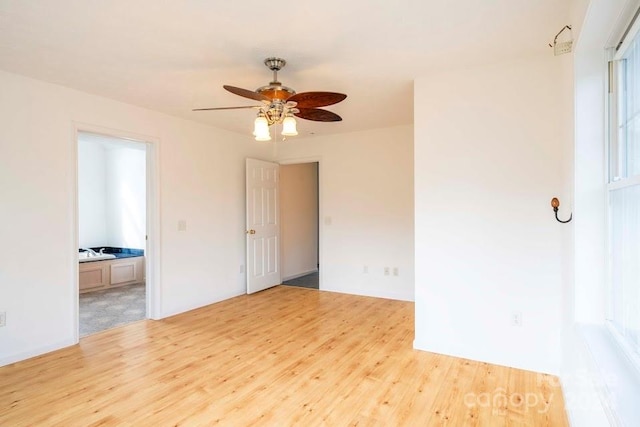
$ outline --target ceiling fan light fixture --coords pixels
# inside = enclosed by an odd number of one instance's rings
[[[269,128],[269,124],[266,118],[262,112],[256,118],[254,122],[254,129],[253,134],[255,137],[256,141],[267,141],[271,140]]]
[[[317,91],[297,93],[291,88],[284,86],[278,79],[277,73],[287,64],[283,58],[272,57],[265,59],[264,63],[273,73],[273,78],[270,83],[255,90],[250,90],[228,85],[222,85],[225,90],[239,96],[261,102],[261,105],[230,107],[198,108],[192,111],[218,110],[259,109],[258,117],[254,121],[253,135],[257,141],[271,141],[271,137],[269,127],[273,125],[282,125],[281,135],[285,137],[298,135],[296,117],[301,119],[319,122],[335,122],[343,120],[339,115],[319,107],[329,106],[343,101],[348,95],[333,92]]]
[[[297,128],[297,124],[295,118],[290,114],[288,114],[284,119],[282,125],[282,130],[281,134],[284,136],[294,136],[298,135]]]

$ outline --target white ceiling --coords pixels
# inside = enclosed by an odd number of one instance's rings
[[[268,56],[284,57],[288,63],[279,76],[281,82],[299,92],[321,90],[348,93],[347,101],[327,108],[341,115],[345,121],[338,123],[317,123],[299,120],[300,133],[328,134],[411,123],[413,119],[412,79],[439,68],[482,62],[495,62],[511,57],[553,52],[547,45],[562,26],[566,24],[570,0],[341,0],[268,2],[252,0],[185,0],[181,1],[135,0],[88,1],[84,0],[1,0],[0,5],[0,68],[5,70],[243,133],[251,131],[254,110],[191,112],[192,108],[222,106],[255,105],[252,101],[230,94],[222,88],[223,83],[254,90],[270,81],[271,73],[261,62]]]

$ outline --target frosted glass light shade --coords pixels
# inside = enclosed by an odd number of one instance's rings
[[[254,131],[253,133],[255,137],[256,141],[267,141],[271,140],[269,129],[269,125],[267,119],[263,116],[258,116],[254,122]]]
[[[295,118],[291,116],[286,116],[282,124],[282,135],[285,136],[294,136],[298,135]]]

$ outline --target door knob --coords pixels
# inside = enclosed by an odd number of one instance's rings
[[[252,235],[256,233],[256,231],[252,229],[251,230],[247,230],[246,233],[247,234],[252,234]]]

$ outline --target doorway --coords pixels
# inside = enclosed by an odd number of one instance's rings
[[[308,162],[306,163],[280,164],[280,185],[281,245],[282,283],[286,285],[315,289],[320,289],[320,270],[319,189],[319,162]]]
[[[148,318],[147,267],[148,263],[147,236],[148,166],[149,162],[148,143],[83,131],[77,131],[77,226],[78,246],[75,250],[78,258],[78,314],[79,336],[81,337]]]

